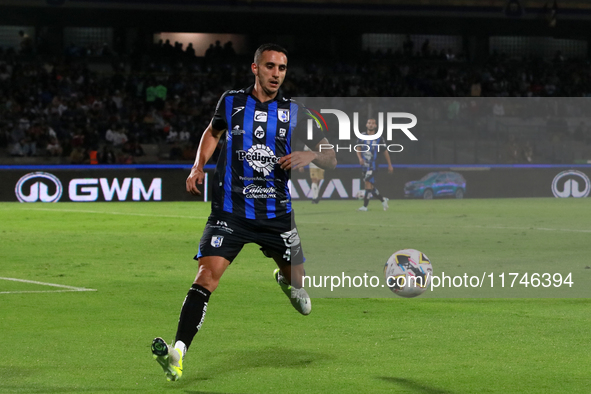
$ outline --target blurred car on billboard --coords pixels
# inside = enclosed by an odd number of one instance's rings
[[[454,197],[459,199],[464,197],[466,190],[466,181],[459,173],[446,171],[448,172],[433,172],[429,173],[419,180],[407,182],[404,188],[405,197],[414,198],[432,199],[438,197]]]

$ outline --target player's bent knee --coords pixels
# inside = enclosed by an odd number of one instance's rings
[[[212,272],[207,269],[200,269],[194,283],[199,285],[203,287],[212,292],[216,289],[219,283],[219,279],[215,279],[212,274]]]
[[[199,268],[197,276],[194,283],[204,287],[211,292],[212,292],[216,289],[225,270],[231,262],[221,257],[202,257],[199,262]]]

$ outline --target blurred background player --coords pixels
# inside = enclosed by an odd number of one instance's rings
[[[362,176],[365,182],[365,188],[364,205],[357,210],[362,211],[367,211],[369,202],[370,196],[374,196],[381,201],[384,211],[389,208],[388,203],[389,199],[381,195],[375,184],[375,173],[377,169],[377,161],[380,150],[384,153],[388,166],[388,172],[392,175],[393,169],[390,157],[384,141],[382,137],[375,140],[368,141],[359,139],[359,144],[365,145],[369,147],[368,151],[361,152],[357,152],[359,162],[362,167]],[[366,134],[371,135],[375,135],[377,128],[377,124],[375,119],[369,118],[366,124]]]

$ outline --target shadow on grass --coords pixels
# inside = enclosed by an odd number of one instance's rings
[[[217,378],[217,377],[247,370],[262,368],[284,368],[297,369],[304,368],[320,360],[325,361],[332,357],[323,353],[297,349],[280,346],[275,346],[258,349],[247,349],[217,353],[214,358],[206,362],[191,362],[186,364],[182,381],[187,384],[196,384]],[[205,391],[187,391],[187,393],[194,394],[205,394]]]
[[[233,394],[231,393],[213,392],[208,391],[185,391],[185,393],[190,394]]]
[[[453,394],[453,392],[429,386],[422,384],[410,379],[399,378],[393,377],[377,377],[384,381],[396,384],[404,387],[417,393],[424,394]]]

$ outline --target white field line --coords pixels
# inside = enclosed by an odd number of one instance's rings
[[[551,231],[557,231],[587,233],[591,233],[591,229],[572,229],[550,228],[524,227],[498,226],[483,226],[479,225],[457,226],[446,226],[446,228],[461,228],[472,229],[476,228],[481,229],[506,230],[528,230]],[[339,223],[339,226],[360,226],[383,227],[398,228],[421,227],[435,227],[437,226],[424,224],[422,225],[393,225],[389,224],[367,223],[361,223]],[[297,223],[324,225],[330,224],[331,223],[313,221],[297,220]]]
[[[97,291],[96,289],[92,289],[58,284],[43,282],[22,279],[12,278],[0,277],[0,280],[5,280],[26,283],[47,286],[56,287],[61,288],[66,290],[55,290],[33,291],[12,291],[0,292],[0,294],[28,293],[37,293],[60,292],[78,292],[93,291]]]
[[[209,219],[205,216],[193,216],[167,215],[136,213],[120,212],[112,212],[85,210],[61,209],[35,208],[26,208],[28,209],[16,208],[21,210],[54,211],[63,212],[86,213],[114,215],[133,216],[168,218],[195,219]],[[451,228],[475,228],[484,229],[507,230],[528,230],[566,232],[591,233],[591,229],[575,229],[553,228],[531,227],[492,226],[468,225],[470,226],[445,226]],[[344,226],[362,226],[383,227],[398,228],[417,227],[417,225],[397,225],[373,223],[344,223],[339,225]],[[309,221],[298,219],[297,223],[325,225],[331,223],[313,221]],[[436,227],[429,225],[419,225],[422,227]]]
[[[465,228],[480,228],[484,229],[491,228],[489,229],[510,230],[526,230],[551,231],[555,231],[574,232],[587,233],[591,233],[591,230],[583,229],[565,229],[549,228],[527,227],[515,227],[493,226],[480,226],[475,225],[471,226],[462,226]]]

